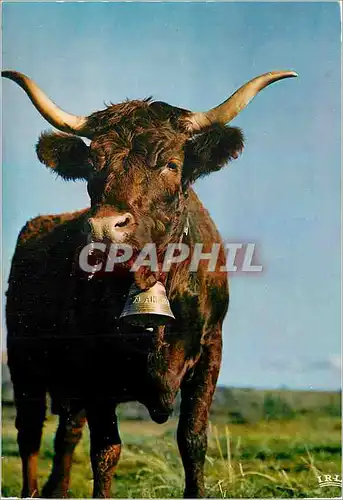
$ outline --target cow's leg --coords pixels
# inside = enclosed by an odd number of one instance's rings
[[[75,448],[82,436],[82,430],[86,420],[85,415],[85,411],[79,408],[69,411],[61,412],[59,420],[59,425],[56,434],[54,444],[55,453],[54,458],[52,471],[47,482],[42,491],[43,498],[67,498],[69,486],[71,465],[72,465],[72,458]]]
[[[181,386],[181,403],[179,423],[177,433],[178,444],[185,472],[185,483],[184,498],[196,498],[204,496],[204,465],[207,448],[207,426],[210,407],[218,376],[221,358],[221,339],[219,334],[212,345],[205,346],[202,354],[194,370],[193,376],[189,379],[184,381]]]
[[[115,411],[115,405],[109,401],[92,401],[87,407],[87,418],[90,430],[91,448],[91,459],[94,481],[93,498],[109,498],[114,471],[120,457],[121,443],[117,423],[117,419]]]
[[[33,391],[32,387],[26,388],[19,388],[14,385],[15,395],[15,402],[17,411],[15,424],[18,431],[17,439],[22,463],[22,471],[23,485],[21,495],[23,497],[39,497],[37,478],[37,463],[46,409],[46,396],[44,390],[39,390]]]

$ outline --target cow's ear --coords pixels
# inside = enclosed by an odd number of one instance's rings
[[[60,176],[67,180],[88,179],[89,173],[91,169],[91,165],[89,161],[89,149],[82,139],[73,135],[61,133],[49,132],[44,132],[40,137],[36,146],[37,155],[40,161],[48,167],[52,169]]]
[[[238,157],[243,150],[244,138],[241,129],[218,125],[209,130],[195,136],[185,145],[185,158],[183,172],[184,181],[190,183],[194,182],[198,178],[209,174],[214,171],[220,170],[227,162]]]

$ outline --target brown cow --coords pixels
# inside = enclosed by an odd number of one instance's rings
[[[243,136],[239,129],[226,126],[260,90],[275,81],[297,75],[292,71],[267,73],[248,82],[222,104],[204,113],[195,113],[152,100],[130,101],[108,107],[87,117],[77,117],[61,110],[26,75],[13,71],[3,71],[2,76],[12,79],[23,88],[37,109],[49,123],[61,131],[42,134],[37,145],[37,153],[41,162],[65,179],[87,179],[91,206],[80,212],[38,217],[28,222],[19,235],[10,273],[7,306],[8,344],[8,361],[14,386],[17,415],[18,443],[23,466],[23,496],[39,496],[36,466],[45,414],[46,394],[50,392],[53,410],[60,418],[55,440],[55,454],[52,472],[43,490],[43,497],[67,497],[73,450],[81,437],[82,428],[87,418],[91,437],[91,459],[94,476],[94,497],[109,497],[113,473],[119,459],[121,446],[116,417],[116,405],[126,401],[138,401],[146,406],[155,422],[164,423],[171,414],[176,394],[181,389],[182,400],[177,438],[185,473],[185,497],[204,496],[203,470],[207,444],[206,432],[209,412],[221,362],[222,325],[228,306],[227,273],[221,268],[225,263],[224,249],[217,229],[191,187],[195,180],[223,167],[229,160],[236,158],[243,148]],[[182,241],[192,251],[196,243],[203,243],[203,252],[209,252],[214,242],[221,247],[214,271],[209,270],[204,260],[195,271],[189,270],[189,261],[175,263],[168,272],[143,266],[131,273],[131,263],[117,264],[111,273],[98,273],[91,277],[78,266],[78,257],[83,246],[90,240],[109,243],[124,243],[131,246],[135,256],[148,242],[156,245],[159,265],[169,244]],[[144,291],[158,281],[164,283],[176,320],[171,324],[150,329],[123,324],[119,319],[129,289],[133,282]],[[79,136],[92,139],[88,147]]]

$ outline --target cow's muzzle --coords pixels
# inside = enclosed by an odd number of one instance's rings
[[[90,217],[86,222],[86,232],[89,236],[91,241],[115,243],[123,243],[128,236],[132,234],[136,226],[134,216],[128,212],[127,213],[101,217]]]

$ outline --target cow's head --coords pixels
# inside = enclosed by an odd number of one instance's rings
[[[263,88],[280,79],[296,76],[293,71],[282,71],[267,73],[248,82],[223,103],[207,112],[192,112],[148,99],[141,101],[131,101],[109,106],[105,109],[85,117],[74,116],[61,110],[46,96],[32,80],[20,73],[12,71],[4,71],[2,75],[18,83],[26,92],[34,105],[47,121],[63,133],[50,132],[42,134],[37,145],[37,153],[40,161],[65,179],[87,179],[91,206],[87,225],[93,240],[128,243],[138,250],[151,241],[163,246],[173,238],[177,241],[183,228],[183,220],[187,203],[187,188],[198,178],[220,169],[229,161],[237,157],[243,148],[243,136],[240,129],[226,126],[249,102]],[[89,138],[91,142],[89,146],[79,137]]]

